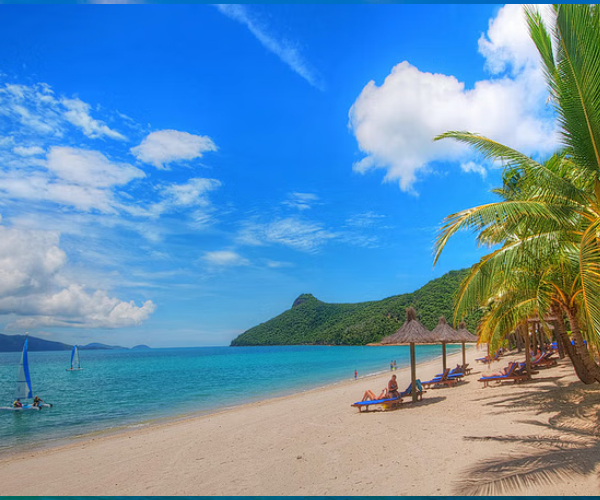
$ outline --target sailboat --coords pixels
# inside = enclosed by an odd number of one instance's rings
[[[24,345],[18,371],[16,385],[16,391],[15,398],[22,400],[32,399],[33,395],[28,360],[28,340],[26,337]],[[0,410],[19,411],[26,411],[30,410],[39,411],[41,407],[50,407],[53,405],[44,403],[35,406],[31,403],[23,403],[23,407],[0,407]]]
[[[71,365],[69,369],[66,371],[81,370],[80,360],[79,355],[79,351],[77,345],[75,345],[72,350],[71,357]]]

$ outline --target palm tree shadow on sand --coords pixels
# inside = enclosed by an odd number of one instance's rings
[[[495,458],[484,460],[460,474],[466,478],[456,483],[454,489],[456,495],[507,495],[526,488],[547,484],[552,485],[574,480],[575,476],[593,474],[600,462],[600,395],[597,388],[584,386],[580,383],[573,383],[565,387],[545,387],[536,392],[521,393],[486,403],[497,408],[510,408],[514,411],[537,409],[537,415],[551,415],[546,422],[535,420],[521,420],[520,422],[544,429],[544,434],[519,436],[512,435],[479,437],[467,436],[466,440],[498,442],[524,446],[526,450],[509,454],[502,453]]]

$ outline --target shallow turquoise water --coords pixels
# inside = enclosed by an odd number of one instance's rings
[[[172,349],[155,349],[148,351],[80,351],[83,371],[67,371],[71,352],[29,352],[29,362],[34,393],[54,404],[54,408],[33,412],[0,412],[0,451],[49,444],[56,440],[75,437],[91,432],[127,425],[138,425],[148,420],[190,413],[207,412],[248,402],[291,393],[354,377],[354,369],[358,370],[359,377],[389,370],[390,360],[396,360],[399,369],[409,365],[409,348],[405,346],[373,347],[278,346],[274,347],[215,347]],[[13,399],[20,353],[0,353],[0,406],[8,406]],[[441,356],[441,346],[417,346],[417,363]],[[460,348],[455,346],[447,346],[449,355]]]

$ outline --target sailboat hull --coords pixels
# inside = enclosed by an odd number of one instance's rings
[[[0,411],[11,411],[15,412],[34,411],[38,411],[41,409],[38,407],[36,407],[32,405],[25,405],[22,407],[0,407]]]

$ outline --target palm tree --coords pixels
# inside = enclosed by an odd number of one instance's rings
[[[457,316],[478,304],[495,304],[482,325],[489,335],[503,335],[533,314],[543,315],[551,311],[567,316],[572,331],[573,347],[564,328],[558,328],[579,377],[585,383],[600,382],[600,367],[594,361],[584,342],[600,345],[600,19],[598,7],[586,5],[556,5],[554,9],[556,16],[556,27],[551,38],[537,10],[527,9],[526,14],[531,36],[541,56],[549,89],[562,131],[563,151],[542,164],[519,152],[481,136],[467,132],[448,132],[435,139],[450,138],[472,145],[487,158],[505,161],[504,187],[497,191],[505,200],[474,208],[448,216],[436,243],[436,261],[450,237],[458,230],[468,228],[477,230],[479,244],[502,245],[476,265],[463,285],[457,304]]]

